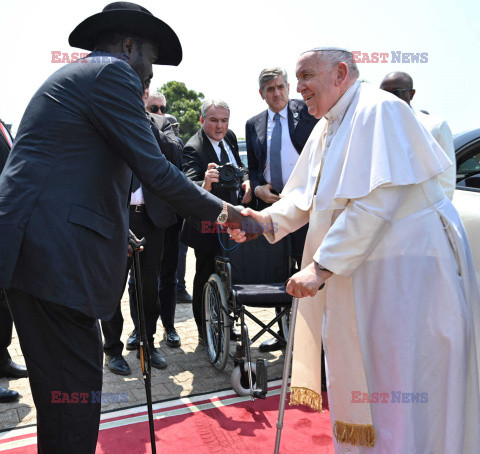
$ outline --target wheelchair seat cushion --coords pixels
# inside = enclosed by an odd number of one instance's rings
[[[292,301],[292,297],[286,293],[284,283],[274,283],[272,284],[265,284],[233,285],[232,288],[236,293],[236,300],[238,304],[256,307],[267,307],[286,306],[290,305]]]

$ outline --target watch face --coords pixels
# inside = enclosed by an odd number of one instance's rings
[[[221,212],[217,219],[217,222],[221,224],[226,222],[228,217],[227,213]]]

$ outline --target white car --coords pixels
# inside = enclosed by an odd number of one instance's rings
[[[477,273],[477,278],[480,284],[480,129],[475,129],[455,136],[454,141],[457,165],[457,184],[453,199],[453,203],[459,212],[467,233],[474,259]]]

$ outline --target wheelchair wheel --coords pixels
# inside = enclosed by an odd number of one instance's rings
[[[212,274],[204,288],[203,300],[204,312],[204,332],[208,358],[212,365],[219,370],[223,370],[227,361],[229,352],[230,332],[230,327],[227,304],[225,293],[220,277],[216,274]]]
[[[246,361],[243,365],[244,370],[245,374],[242,374],[240,367],[243,367],[240,365],[236,366],[233,371],[231,375],[231,382],[233,390],[240,396],[245,396],[250,395],[250,390],[248,376],[248,367]],[[252,375],[252,388],[255,389],[256,387],[256,364],[251,361]]]

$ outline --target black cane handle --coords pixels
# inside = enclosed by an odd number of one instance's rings
[[[147,243],[145,238],[142,238],[140,241],[130,229],[129,231],[129,235],[128,240],[129,244],[134,250],[138,250]]]

